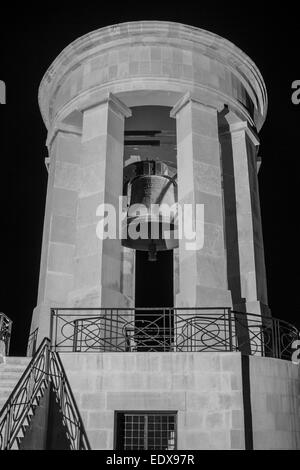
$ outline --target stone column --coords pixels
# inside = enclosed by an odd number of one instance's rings
[[[69,293],[73,287],[74,277],[75,234],[78,193],[80,181],[79,177],[81,148],[81,127],[60,123],[48,137],[47,143],[49,151],[49,171],[43,235],[38,298],[37,306],[34,311],[31,329],[32,334],[38,327],[38,344],[45,336],[49,336],[50,328],[50,307],[67,305]]]
[[[225,125],[223,120],[220,130],[220,140],[222,152],[224,190],[226,221],[226,239],[228,262],[228,279],[233,298],[233,305],[234,309],[251,313],[269,315],[267,296],[267,290],[260,208],[257,172],[257,151],[259,144],[257,135],[247,122],[232,119],[233,113],[227,115]]]
[[[175,307],[231,307],[231,295],[227,288],[226,263],[226,257],[224,243],[224,231],[220,152],[218,136],[218,125],[217,110],[211,107],[203,105],[187,94],[176,104],[171,113],[172,118],[176,116],[177,128],[177,155],[178,177],[178,202],[181,207],[185,204],[192,204],[194,208],[196,204],[204,204],[204,243],[203,248],[191,251],[187,249],[187,240],[179,238],[179,292],[176,297]]]
[[[107,99],[84,111],[83,116],[82,150],[80,160],[80,185],[76,226],[76,250],[74,280],[74,289],[69,297],[69,301],[73,306],[88,307],[123,307],[130,306],[132,299],[123,294],[123,289],[121,280],[123,251],[120,238],[112,239],[99,238],[99,229],[97,234],[97,225],[101,219],[97,209],[102,204],[111,204],[115,209],[118,217],[119,198],[122,194],[123,176],[124,118],[131,116],[131,110],[110,93]]]

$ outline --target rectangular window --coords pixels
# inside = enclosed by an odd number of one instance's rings
[[[177,416],[176,412],[116,412],[116,450],[172,450],[176,449],[176,420]]]

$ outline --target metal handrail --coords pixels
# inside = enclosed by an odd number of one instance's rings
[[[54,360],[50,360],[50,377],[52,380],[54,385],[54,389],[58,397],[63,415],[63,419],[68,431],[68,435],[72,450],[90,450],[90,445],[78,407],[69,382],[65,373],[64,368],[58,353],[50,350],[50,357]]]
[[[52,385],[57,397],[63,417],[63,421],[67,430],[67,436],[71,450],[90,450],[89,442],[85,432],[83,423],[61,361],[57,354],[50,349],[50,341],[48,337],[44,339],[13,390],[0,413],[0,450],[7,450],[12,449],[15,444],[19,447],[20,442],[24,436],[24,430],[30,424],[32,416],[47,388]]]
[[[30,357],[34,356],[34,355],[36,351],[38,334],[38,328],[37,328],[31,332],[28,339],[26,355]]]
[[[292,355],[292,344],[299,336],[298,329],[288,322],[271,317],[261,316],[256,314],[234,311],[229,307],[181,308],[70,308],[65,307],[51,309],[51,346],[53,350],[63,352],[120,352],[147,351],[208,352],[240,351],[244,354],[259,355],[290,360]]]
[[[5,355],[8,355],[9,351],[11,335],[12,327],[13,322],[12,321],[9,317],[2,312],[0,312],[0,341],[3,341],[5,345]]]

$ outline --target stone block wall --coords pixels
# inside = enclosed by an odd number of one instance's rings
[[[239,49],[228,41],[212,33],[194,27],[176,23],[155,21],[142,21],[119,24],[99,29],[78,39],[64,49],[49,68],[42,81],[39,94],[40,105],[44,120],[48,125],[66,105],[80,109],[91,100],[91,105],[96,101],[91,95],[105,90],[115,93],[131,90],[148,90],[153,89],[178,92],[197,91],[204,97],[210,94],[210,100],[219,96],[218,101],[230,100],[245,110],[247,115],[252,117],[260,129],[265,113],[266,93],[262,78],[254,63]]]
[[[80,411],[93,449],[114,449],[114,411],[177,411],[177,424],[178,428],[177,449],[244,449],[244,427],[241,365],[240,353],[208,353],[194,353],[78,353],[60,354]]]
[[[104,49],[98,55],[87,63],[80,64],[62,84],[55,101],[55,107],[64,105],[82,92],[96,86],[116,83],[121,80],[129,80],[136,81],[141,78],[156,77],[167,81],[178,80],[185,81],[187,87],[195,82],[200,82],[207,86],[213,86],[221,92],[237,99],[252,113],[254,100],[252,90],[243,84],[230,67],[226,67],[205,54],[201,55],[191,49],[189,43],[182,47],[182,43],[174,45],[175,39],[171,34],[170,38],[164,38],[164,45],[154,43],[152,37],[149,42],[144,38],[144,44],[125,43],[129,40],[128,33],[124,32],[122,39],[126,45],[122,46],[116,46],[109,50]]]
[[[270,358],[256,357],[250,357],[250,378],[253,431],[253,441],[254,449],[271,449],[275,450],[284,449],[300,449],[300,366],[292,363],[293,362]]]

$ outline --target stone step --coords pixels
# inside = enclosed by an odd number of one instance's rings
[[[22,368],[27,366],[30,361],[26,361],[22,362],[5,362],[0,364],[0,369],[5,368],[11,367],[12,368]]]
[[[25,370],[31,359],[26,357],[5,357],[4,360],[5,362],[0,364],[0,410],[2,409],[5,403]]]
[[[1,371],[0,374],[0,388],[4,380],[18,380],[24,372],[25,368],[21,370],[16,372],[10,371]]]
[[[0,369],[0,377],[8,375],[17,376],[21,374],[25,371],[26,367],[22,367],[14,368],[8,367],[10,368],[6,368]]]
[[[15,370],[23,369],[27,367],[27,364],[13,364],[7,363],[9,364],[2,363],[4,364],[0,364],[0,370],[4,370],[8,369]]]
[[[4,359],[4,365],[12,365],[27,366],[31,359],[31,357],[27,357],[11,356],[6,356]]]
[[[25,360],[27,361],[18,362],[12,361],[14,362],[7,361],[9,362],[4,362],[0,364],[0,368],[5,367],[14,367],[12,368],[19,367],[26,367],[27,365],[30,361]]]
[[[9,381],[1,383],[0,390],[5,390],[10,389],[8,390],[13,390],[13,389],[15,386],[17,382],[10,382]]]
[[[10,394],[12,390],[13,389],[9,389],[7,388],[8,389],[2,388],[4,389],[0,388],[0,400],[2,399],[6,399]]]
[[[0,369],[0,381],[3,374],[10,374],[16,376],[21,376],[26,368],[27,367],[22,367],[24,368],[16,368],[18,369],[10,368]]]

